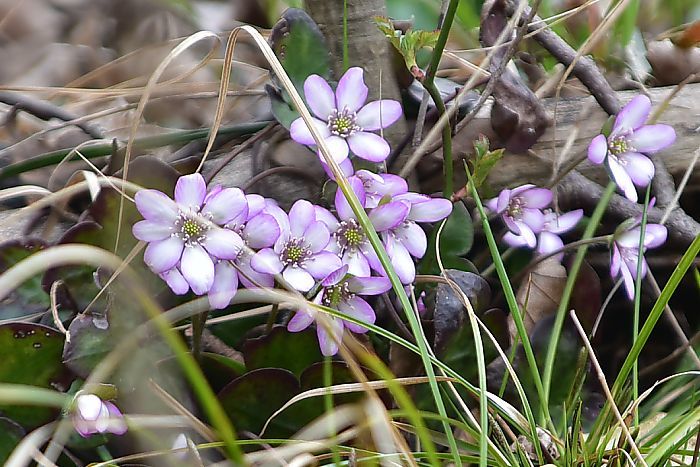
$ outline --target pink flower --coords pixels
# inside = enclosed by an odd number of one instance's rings
[[[631,228],[615,235],[612,245],[610,271],[613,278],[622,276],[627,294],[630,299],[634,299],[634,290],[637,273],[639,254],[639,248],[641,232],[641,227],[636,222]],[[648,248],[655,248],[660,246],[666,241],[667,235],[667,230],[665,226],[658,224],[646,224],[644,240],[644,252]],[[642,260],[641,277],[643,278],[647,272],[648,266],[642,255]]]
[[[128,430],[122,414],[116,406],[116,405],[108,401],[102,401],[98,396],[91,394],[81,394],[76,397],[72,418],[73,423],[76,430],[82,437],[88,437],[93,434],[100,433],[110,433],[118,435],[122,435]]]
[[[374,101],[364,105],[368,94],[368,89],[363,80],[363,68],[352,67],[341,77],[335,93],[323,78],[317,75],[308,76],[304,84],[304,93],[308,106],[314,115],[313,124],[324,139],[337,163],[342,163],[348,156],[350,150],[357,156],[372,162],[380,162],[385,160],[390,152],[389,144],[380,136],[370,132],[388,127],[401,117],[402,110],[399,102],[385,99]],[[290,131],[292,139],[301,144],[312,146],[316,144],[311,133],[302,118],[298,118],[291,124]]]
[[[635,186],[646,187],[654,176],[654,167],[652,162],[645,154],[655,153],[671,145],[675,141],[676,135],[673,128],[665,124],[644,125],[649,115],[651,108],[651,103],[648,97],[641,95],[634,98],[618,113],[610,134],[607,138],[602,134],[595,137],[591,142],[588,149],[588,159],[595,164],[604,164],[610,174],[611,178],[618,186],[629,200],[637,202],[638,198]]]

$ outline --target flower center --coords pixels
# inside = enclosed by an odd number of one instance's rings
[[[356,123],[356,112],[351,112],[346,108],[339,112],[336,108],[333,110],[329,116],[327,125],[332,134],[345,138],[351,135],[356,131],[362,130]]]
[[[303,239],[291,238],[286,244],[280,256],[281,261],[286,265],[297,266],[301,264],[311,255],[311,251],[303,241]]]
[[[610,152],[614,155],[619,155],[627,152],[634,151],[634,149],[631,145],[628,140],[625,136],[618,136],[608,141],[608,148]]]
[[[517,197],[510,200],[507,210],[509,216],[515,218],[520,218],[522,214],[524,206],[523,200]]]
[[[205,240],[207,231],[209,230],[209,226],[197,219],[194,214],[181,212],[179,217],[175,224],[175,231],[174,235],[183,240],[188,246],[200,244]]]
[[[347,281],[343,281],[331,287],[326,287],[322,301],[322,305],[333,308],[337,308],[341,301],[347,300],[353,296],[348,287]]]
[[[354,219],[351,219],[341,222],[335,234],[341,247],[357,248],[364,242],[365,236],[363,231]]]

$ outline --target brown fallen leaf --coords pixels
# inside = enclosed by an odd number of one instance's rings
[[[559,305],[567,278],[567,273],[565,267],[561,265],[556,258],[551,258],[537,264],[520,285],[516,294],[516,300],[523,314],[523,319],[526,330],[530,333],[536,324],[542,319],[555,313]],[[512,342],[514,342],[517,332],[512,318],[509,314],[508,321],[508,327]]]

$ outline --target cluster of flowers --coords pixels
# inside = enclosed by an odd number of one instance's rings
[[[334,308],[365,323],[375,323],[375,311],[361,296],[381,294],[391,288],[384,269],[342,191],[338,190],[335,200],[336,215],[327,209],[304,200],[296,201],[287,214],[272,200],[256,195],[247,195],[237,188],[214,187],[209,192],[201,175],[193,174],[179,178],[173,200],[157,190],[140,190],[135,197],[135,202],[144,219],[133,226],[133,236],[148,243],[144,256],[145,263],[164,280],[177,295],[191,291],[198,295],[207,294],[212,308],[221,309],[229,305],[239,287],[273,287],[276,279],[307,295],[315,303]],[[379,100],[364,105],[368,92],[363,80],[363,69],[355,67],[348,70],[341,79],[335,92],[322,77],[313,74],[305,81],[304,88],[307,103],[316,117],[313,122],[348,178],[351,187],[381,238],[397,275],[404,284],[411,284],[416,276],[414,260],[423,257],[427,247],[426,235],[418,223],[435,222],[447,217],[453,208],[451,202],[408,191],[407,182],[398,176],[361,170],[355,172],[348,153],[373,162],[384,161],[390,152],[389,144],[380,136],[370,132],[389,126],[401,116],[401,104],[391,100]],[[317,326],[319,342],[324,355],[335,355],[345,328],[355,332],[366,332],[366,328],[343,320],[328,318],[329,326]],[[316,312],[311,308],[298,311],[288,325],[289,331],[300,331],[316,320]],[[314,139],[302,118],[293,121],[290,131],[292,138],[301,144],[314,145]]]
[[[148,243],[143,259],[152,271],[165,280],[175,294],[184,294],[190,290],[198,295],[207,294],[212,308],[220,309],[229,305],[240,285],[247,287],[273,287],[276,277],[303,294],[314,290],[313,301],[332,307],[364,322],[374,323],[374,310],[359,296],[383,293],[391,287],[384,270],[342,192],[338,190],[335,202],[337,217],[329,210],[304,200],[295,202],[287,215],[273,200],[256,195],[247,195],[237,188],[214,187],[207,192],[205,181],[199,173],[180,177],[176,185],[174,200],[158,190],[140,190],[135,197],[136,206],[145,219],[133,225],[133,236]],[[382,239],[393,265],[404,284],[410,284],[415,278],[414,259],[424,256],[427,243],[425,233],[417,223],[438,221],[449,215],[452,208],[450,201],[410,192],[405,181],[397,176],[361,170],[349,178],[353,190]],[[329,336],[323,326],[317,326],[319,341],[324,354],[335,355],[344,327],[359,333],[367,329],[344,321],[333,321],[333,337]],[[299,310],[289,324],[289,331],[299,331],[309,326],[316,319],[313,310]]]
[[[638,198],[635,186],[646,187],[654,176],[654,165],[647,155],[661,150],[671,145],[675,140],[676,135],[672,127],[663,124],[645,125],[651,109],[651,101],[645,96],[641,95],[632,99],[616,116],[609,135],[601,134],[594,138],[588,147],[588,159],[595,164],[604,164],[613,180],[629,200],[637,202]],[[552,194],[550,190],[529,185],[524,185],[516,188],[503,190],[498,197],[487,201],[487,209],[500,215],[508,230],[502,240],[510,246],[536,248],[539,254],[544,255],[560,250],[564,245],[559,235],[573,229],[584,213],[580,209],[559,215],[548,209],[541,211],[549,206],[552,200]],[[634,296],[634,285],[637,274],[641,233],[640,218],[624,221],[612,236],[610,271],[614,278],[622,277],[626,292],[631,300]],[[647,224],[644,234],[643,251],[663,245],[667,236],[667,228],[659,224]],[[641,276],[646,276],[647,265],[642,255]],[[556,257],[562,259],[564,255],[560,253]]]
[[[527,247],[532,249],[536,248],[537,254],[546,255],[561,249],[563,245],[560,235],[573,229],[583,216],[583,210],[579,209],[562,214],[555,213],[550,207],[553,197],[552,191],[548,189],[535,187],[535,185],[529,184],[512,189],[506,189],[501,191],[498,197],[487,201],[486,206],[490,211],[499,214],[508,230],[502,240],[512,247]],[[563,252],[555,256],[561,261]]]

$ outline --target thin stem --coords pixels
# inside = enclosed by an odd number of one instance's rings
[[[343,52],[343,71],[347,71],[349,67],[349,59],[348,36],[348,21],[347,12],[347,0],[343,0],[343,42],[342,46]]]
[[[194,358],[197,362],[201,362],[202,343],[202,336],[205,326],[207,316],[208,312],[204,312],[193,316],[192,319],[192,345],[191,343],[192,353]]]
[[[434,84],[434,80],[449,34],[459,2],[459,0],[450,0],[440,28],[440,32],[433,51],[430,63],[427,70],[426,75],[422,83],[424,87],[431,96],[441,117],[446,113],[446,108],[438,90]],[[443,169],[445,180],[443,194],[449,199],[453,192],[453,163],[452,159],[451,128],[450,124],[445,124],[442,129],[443,157]]]
[[[647,222],[647,211],[649,203],[651,184],[647,186],[645,197],[640,228],[639,248],[638,252],[635,284],[634,307],[633,320],[632,339],[633,345],[636,341],[638,336],[639,330],[641,295],[642,270],[644,259],[644,241]],[[639,376],[638,359],[635,358],[632,369],[632,396],[633,400],[637,400],[639,396]],[[638,410],[635,410],[633,416],[634,426],[639,425],[639,419]]]
[[[548,406],[553,367],[560,336],[568,309],[568,305],[579,270],[582,264],[589,245],[581,245],[578,250],[569,272],[565,286],[557,312],[551,335],[546,357],[543,377],[544,395],[542,402],[543,406]],[[614,182],[610,182],[607,186],[599,202],[596,207],[584,232],[582,239],[583,240],[592,238],[594,233],[600,222],[608,204],[617,186]]]

